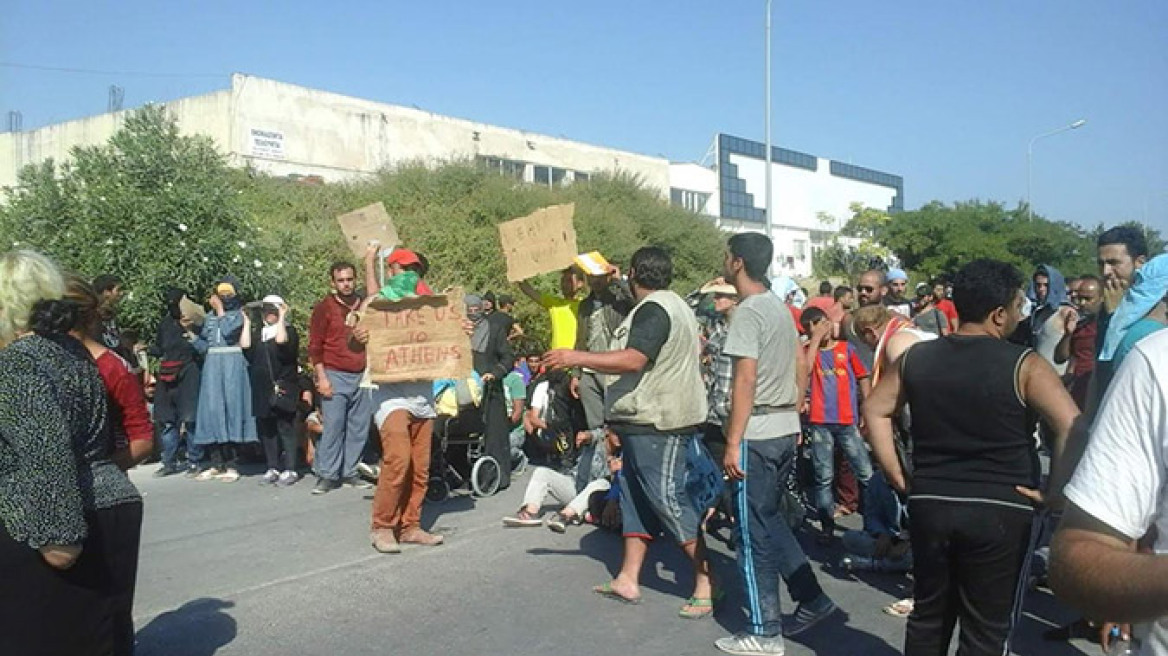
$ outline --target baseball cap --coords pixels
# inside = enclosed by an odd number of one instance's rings
[[[908,278],[907,274],[902,269],[896,268],[890,268],[886,275],[886,281],[890,282],[898,280],[902,280],[907,282]]]
[[[386,265],[397,264],[404,267],[412,265],[421,264],[421,261],[416,253],[411,250],[403,248],[396,248],[386,258]]]

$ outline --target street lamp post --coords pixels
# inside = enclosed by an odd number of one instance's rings
[[[765,170],[765,226],[767,238],[773,242],[772,168],[771,163],[772,138],[771,117],[771,37],[772,27],[771,14],[772,0],[766,0],[765,41],[765,92],[765,152],[764,156]],[[773,256],[768,270],[774,270]]]
[[[1034,143],[1039,140],[1048,137],[1067,131],[1080,128],[1087,123],[1086,119],[1079,119],[1070,124],[1049,132],[1038,135],[1032,138],[1028,144],[1027,153],[1027,192],[1026,196],[1027,204],[1027,216],[1028,220],[1032,219],[1032,203],[1031,199],[1032,179],[1032,156]]]

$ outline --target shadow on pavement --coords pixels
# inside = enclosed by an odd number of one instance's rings
[[[231,643],[237,637],[237,622],[223,610],[233,607],[235,603],[219,599],[203,598],[186,603],[177,609],[160,614],[137,631],[135,656],[213,656],[221,648]]]
[[[651,544],[642,569],[640,586],[661,593],[685,599],[691,594],[694,582],[691,567],[680,547],[665,539],[658,539]],[[619,535],[600,529],[587,530],[580,538],[578,548],[569,550],[534,548],[527,550],[528,554],[538,556],[572,556],[585,555],[605,565],[610,580],[619,572],[623,549],[622,539]],[[607,582],[598,572],[596,586]],[[673,581],[663,577],[659,573],[673,573]]]

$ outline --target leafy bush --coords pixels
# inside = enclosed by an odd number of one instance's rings
[[[551,204],[574,202],[580,250],[597,250],[623,266],[640,245],[655,244],[667,248],[675,258],[675,289],[684,293],[719,273],[725,240],[709,220],[668,204],[632,176],[596,175],[589,182],[551,189],[523,184],[462,161],[433,166],[411,164],[360,182],[310,185],[230,168],[208,137],[180,135],[174,122],[161,107],[147,107],[128,116],[123,127],[104,146],[74,149],[71,163],[59,165],[51,161],[24,169],[0,211],[0,243],[42,251],[87,277],[112,272],[123,278],[128,293],[120,317],[122,324],[151,333],[163,310],[162,289],[173,284],[201,301],[209,295],[217,278],[230,272],[240,278],[245,300],[279,292],[294,307],[293,320],[302,329],[313,304],[328,291],[328,267],[336,260],[353,260],[334,218],[338,214],[378,201],[383,201],[405,244],[425,254],[431,262],[430,282],[437,290],[453,284],[480,291],[511,292],[519,298],[517,313],[532,335],[546,334],[546,313],[508,286],[496,225]],[[546,276],[536,286],[554,292],[555,276]]]

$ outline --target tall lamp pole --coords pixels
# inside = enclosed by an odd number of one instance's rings
[[[772,27],[771,14],[772,0],[766,0],[765,41],[765,151],[764,159],[765,167],[765,226],[767,238],[773,242],[772,168],[771,161],[772,140],[771,115],[771,39]],[[774,257],[768,267],[773,273],[774,265]]]
[[[1027,192],[1026,196],[1027,206],[1027,220],[1032,219],[1032,204],[1031,200],[1032,178],[1032,163],[1033,147],[1036,141],[1067,131],[1077,129],[1086,124],[1086,119],[1079,119],[1070,124],[1048,132],[1036,136],[1031,139],[1028,145],[1027,152]]]

